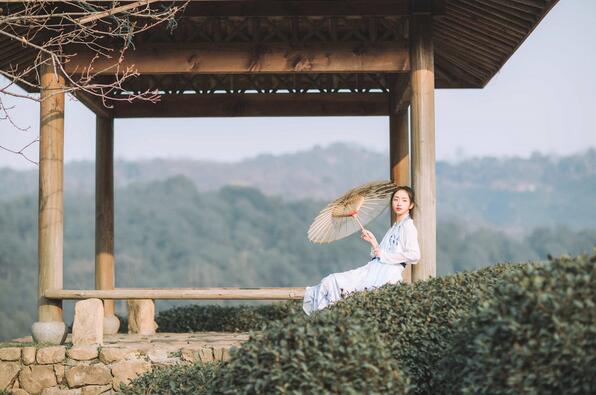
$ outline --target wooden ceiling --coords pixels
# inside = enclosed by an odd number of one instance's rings
[[[312,0],[294,1],[278,0],[256,1],[191,1],[173,30],[155,29],[134,38],[135,51],[128,51],[126,60],[140,69],[142,75],[129,81],[122,87],[133,93],[155,88],[164,94],[226,94],[259,93],[263,94],[334,93],[387,93],[398,75],[409,72],[408,39],[408,23],[410,15],[433,14],[436,88],[483,88],[522,43],[558,0],[375,0],[361,1],[339,0]],[[0,39],[0,70],[31,62],[35,54],[6,36]],[[72,73],[80,72],[89,61],[89,55],[77,48],[71,48],[77,55],[66,67]],[[99,69],[110,62],[101,58],[94,68]],[[111,75],[103,75],[98,78],[108,83]]]

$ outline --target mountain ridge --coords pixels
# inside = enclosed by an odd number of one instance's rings
[[[564,225],[576,229],[596,226],[596,217],[592,213],[596,196],[596,150],[588,148],[585,152],[572,155],[556,157],[536,153],[528,158],[511,157],[501,158],[494,157],[470,158],[459,162],[437,161],[437,202],[439,219],[464,221],[473,226],[493,226],[511,231],[523,232],[538,226]],[[280,196],[283,200],[294,201],[305,199],[330,200],[359,184],[388,177],[389,162],[388,155],[353,144],[336,143],[325,147],[318,146],[309,150],[279,155],[263,154],[237,162],[222,162],[182,159],[155,159],[131,162],[119,160],[115,162],[115,190],[134,183],[157,181],[180,175],[189,178],[200,192],[217,190],[228,185],[255,187],[268,196]],[[37,172],[6,169],[0,169],[0,201],[37,193]],[[94,162],[78,161],[65,164],[65,191],[90,193],[94,191]]]

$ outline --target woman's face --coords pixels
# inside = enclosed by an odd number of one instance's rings
[[[408,193],[404,190],[398,190],[394,195],[392,202],[392,208],[395,213],[399,217],[409,212],[413,207],[413,203],[411,203]]]

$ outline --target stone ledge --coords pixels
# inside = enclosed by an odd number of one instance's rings
[[[36,355],[36,364],[52,364],[56,363],[63,362],[65,358],[66,346],[53,346],[49,347],[38,348]]]
[[[66,346],[55,346],[31,345],[31,337],[21,338],[7,344],[0,344],[0,390],[6,389],[21,395],[96,395],[117,392],[121,383],[125,384],[138,375],[159,367],[179,364],[204,363],[216,360],[228,360],[230,348],[239,346],[249,338],[247,333],[196,332],[183,334],[159,333],[150,336],[121,334],[104,336],[104,347],[73,346],[68,337]]]
[[[98,357],[98,346],[74,346],[67,351],[67,356],[73,360],[82,361],[92,360]]]
[[[0,348],[0,361],[19,361],[21,357],[21,348],[17,347],[7,347],[5,348]]]

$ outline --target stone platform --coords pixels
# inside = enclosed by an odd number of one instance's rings
[[[118,391],[120,384],[127,384],[132,378],[158,367],[228,359],[230,348],[239,346],[248,339],[248,333],[196,332],[183,334],[175,333],[159,333],[149,336],[121,334],[104,336],[104,343],[101,347],[89,346],[73,347],[69,337],[65,345],[59,346],[33,345],[31,337],[22,338],[6,343],[0,343],[0,390],[7,389],[18,395],[36,394],[49,395],[83,395],[110,394]]]

